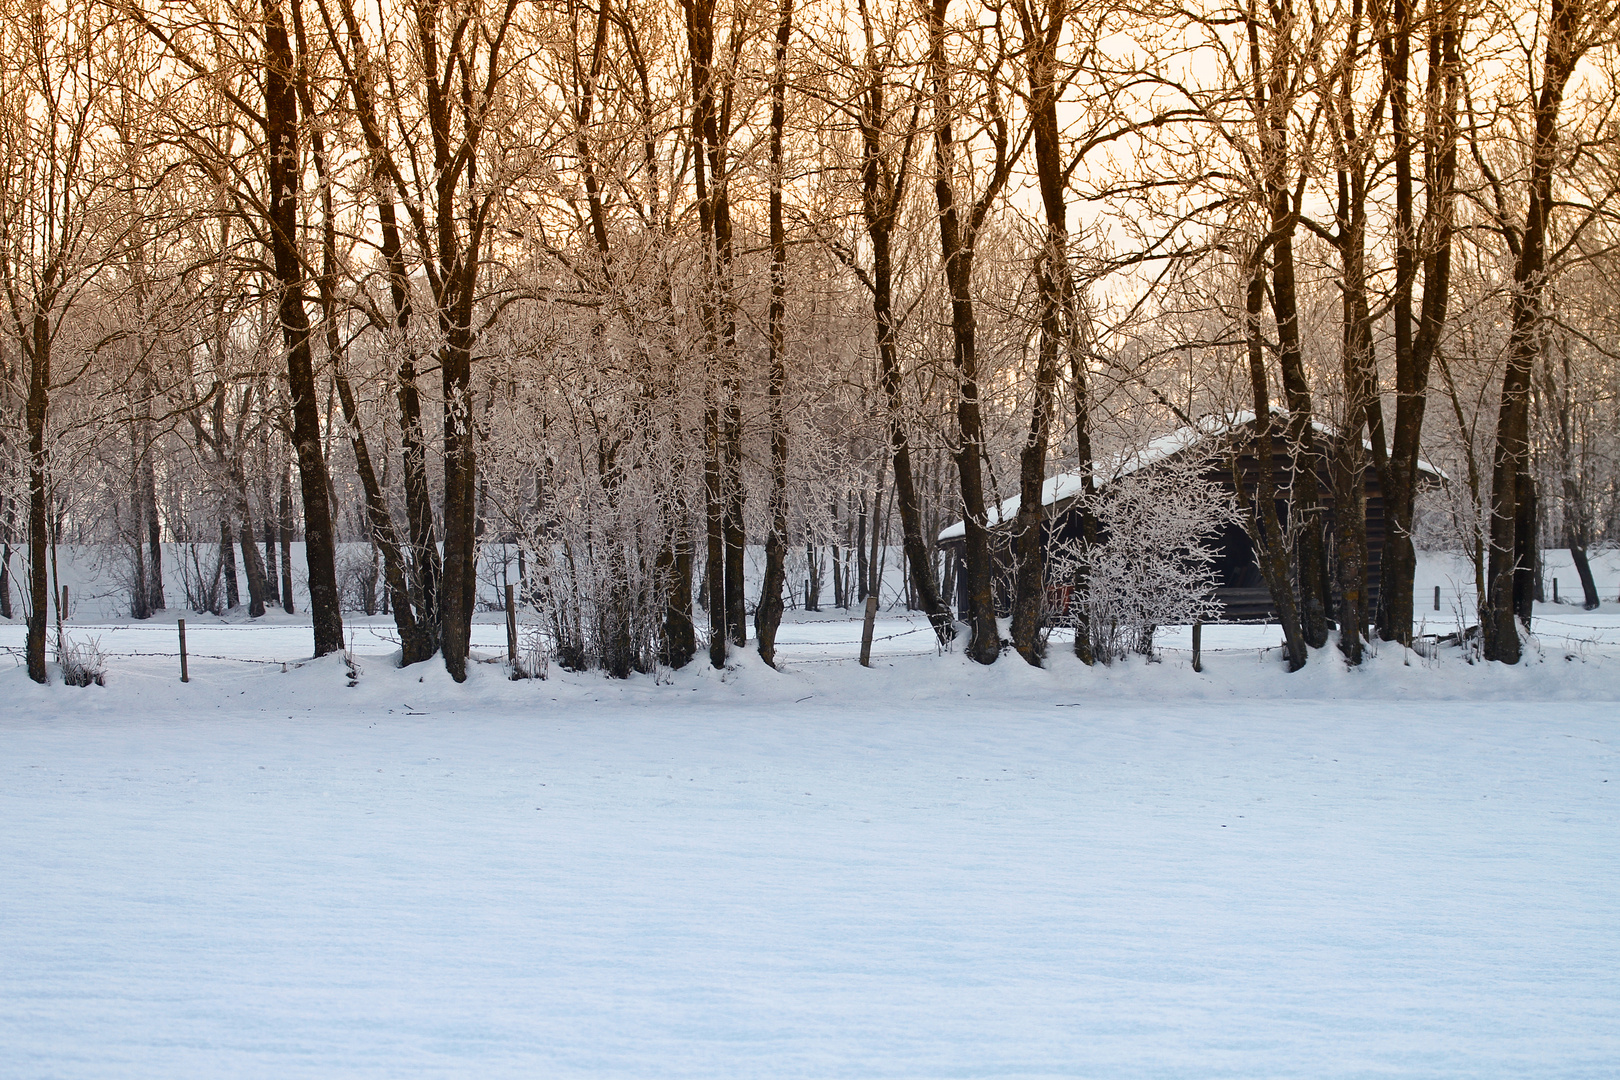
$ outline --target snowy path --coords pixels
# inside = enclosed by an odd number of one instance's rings
[[[482,671],[463,689],[432,673],[368,672],[351,692],[331,660],[290,673],[244,667],[199,686],[130,671],[103,691],[35,690],[12,674],[0,720],[0,1077],[1087,1077],[1612,1076],[1620,1050],[1620,791],[1615,697],[1562,704],[1190,700],[1090,702],[1056,677],[999,665],[994,680],[929,657],[874,674],[833,666],[785,677],[747,667],[725,684],[705,675],[661,687],[593,679],[512,685]]]

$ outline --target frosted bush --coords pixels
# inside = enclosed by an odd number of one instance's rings
[[[100,648],[98,639],[77,642],[64,633],[59,635],[57,642],[57,660],[66,685],[83,687],[93,685],[104,686],[106,663],[106,655]]]
[[[1218,581],[1212,543],[1224,525],[1237,519],[1228,490],[1205,477],[1200,462],[1171,463],[1132,473],[1102,487],[1089,503],[1097,524],[1097,542],[1088,547],[1081,540],[1061,543],[1053,555],[1053,580],[1071,587],[1068,622],[1089,635],[1094,656],[1106,663],[1134,652],[1151,655],[1154,630],[1160,625],[1180,625],[1215,617],[1221,608],[1212,593]]]

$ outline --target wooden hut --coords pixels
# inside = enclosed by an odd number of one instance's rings
[[[1247,497],[1252,499],[1257,487],[1259,455],[1253,412],[1229,418],[1210,417],[1154,440],[1140,450],[1098,462],[1094,472],[1098,489],[1140,471],[1191,461],[1201,465],[1204,477],[1228,492],[1236,493],[1239,480]],[[1214,594],[1222,609],[1222,621],[1261,621],[1276,617],[1271,595],[1262,578],[1249,535],[1241,524],[1231,523],[1212,539],[1218,583]],[[1081,474],[1066,472],[1049,477],[1042,486],[1043,540],[1049,551],[1055,543],[1079,539],[1083,522],[1076,503],[1084,488]],[[1009,614],[1012,571],[1012,527],[1021,501],[1015,496],[988,510],[997,608],[1001,615]],[[1366,497],[1369,603],[1376,606],[1386,528],[1382,490],[1376,471],[1369,467],[1364,476]],[[1337,438],[1332,428],[1317,422],[1315,431],[1320,460],[1311,469],[1301,462],[1298,476],[1315,474],[1319,504],[1331,524],[1336,508],[1328,465],[1336,450]],[[1273,474],[1280,490],[1295,474],[1295,463],[1283,432],[1287,415],[1279,413],[1273,424]],[[965,546],[965,523],[959,521],[940,532],[938,540],[948,559],[961,560]],[[1066,589],[1054,583],[1048,586],[1049,608],[1060,614],[1066,606]],[[1446,478],[1438,468],[1419,460],[1420,480],[1436,486]],[[956,574],[956,611],[966,613],[968,602],[965,584]],[[1279,520],[1287,521],[1288,502],[1278,499]]]

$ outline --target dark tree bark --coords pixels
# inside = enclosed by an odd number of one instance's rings
[[[268,589],[266,583],[266,569],[255,542],[252,509],[248,494],[248,486],[240,451],[241,443],[238,439],[236,455],[232,459],[227,470],[230,486],[230,515],[238,524],[240,545],[242,549],[243,566],[248,585],[250,618],[258,618],[265,614]],[[229,536],[221,538],[228,545]]]
[[[266,566],[265,581],[267,603],[281,604],[276,528],[270,519],[273,516],[269,508],[269,497],[267,493],[265,505],[265,520],[263,530],[264,558]]]
[[[1069,339],[1064,326],[1069,279],[1065,186],[1057,108],[1060,93],[1057,53],[1067,14],[1064,0],[1052,0],[1043,11],[1034,0],[1018,0],[1016,7],[1023,34],[1030,124],[1033,128],[1036,174],[1046,221],[1044,245],[1037,262],[1039,340],[1030,426],[1020,457],[1020,504],[1013,531],[1015,577],[1011,627],[1013,646],[1028,663],[1039,667],[1044,653],[1045,561],[1042,528],[1045,514],[1041,499],[1055,409],[1060,347]]]
[[[1290,225],[1274,247],[1272,281],[1273,310],[1278,333],[1281,376],[1288,412],[1287,438],[1291,461],[1290,508],[1297,537],[1296,558],[1302,632],[1309,647],[1318,648],[1328,643],[1330,588],[1326,555],[1324,511],[1319,496],[1319,479],[1326,461],[1316,439],[1312,398],[1306,380],[1300,334]],[[1291,205],[1284,216],[1293,217]]]
[[[361,131],[373,160],[372,173],[376,184],[380,250],[387,273],[391,311],[383,330],[399,356],[395,397],[400,421],[402,470],[406,515],[406,542],[409,552],[407,613],[412,626],[409,639],[401,627],[402,665],[430,657],[439,649],[440,628],[439,603],[442,569],[427,471],[425,435],[415,353],[410,340],[413,307],[410,282],[396,207],[395,173],[388,168],[372,88],[363,69],[347,68],[350,92],[361,120]],[[402,607],[390,581],[391,605],[396,615]],[[395,534],[394,545],[398,546],[397,530],[389,519],[385,530]],[[358,39],[349,8],[351,38]],[[390,573],[385,548],[385,576]],[[373,500],[368,491],[368,515]]]
[[[1376,402],[1377,384],[1366,263],[1367,211],[1371,144],[1384,104],[1381,98],[1374,102],[1365,131],[1357,114],[1355,77],[1363,56],[1361,0],[1353,0],[1345,50],[1324,92],[1329,94],[1337,185],[1334,230],[1324,236],[1337,251],[1341,262],[1341,371],[1346,402],[1331,465],[1335,508],[1333,538],[1339,597],[1337,613],[1340,649],[1350,666],[1361,664],[1369,619],[1369,553],[1366,527],[1368,459],[1363,446],[1363,432],[1376,425],[1375,454],[1382,454],[1383,438]],[[1379,474],[1388,476],[1387,462],[1379,458]]]
[[[245,516],[239,519],[239,543],[242,549],[244,571],[248,586],[250,617],[257,618],[263,615],[266,609],[266,571],[253,534],[251,516]]]
[[[287,353],[288,383],[292,406],[293,442],[300,475],[315,656],[342,650],[343,630],[335,568],[335,538],[329,497],[330,483],[321,442],[321,429],[311,347],[311,331],[303,291],[304,272],[297,248],[299,175],[298,114],[294,83],[295,65],[286,23],[276,0],[265,0],[265,119],[270,197],[269,233],[278,292],[278,313]]]
[[[285,466],[280,469],[278,514],[281,561],[281,592],[284,611],[288,614],[295,614],[295,603],[290,550],[294,532],[294,513],[290,482]]]
[[[16,518],[16,505],[13,494],[0,494],[0,618],[11,619],[15,616],[11,593],[11,567],[12,545],[15,538]],[[0,429],[0,454],[9,456],[13,449],[7,434]],[[13,375],[5,361],[0,358],[0,379],[10,379]]]
[[[1353,178],[1341,173],[1341,191],[1350,195],[1349,206],[1341,202],[1339,229],[1343,272],[1341,368],[1346,392],[1346,417],[1338,433],[1332,469],[1335,503],[1334,537],[1339,595],[1338,618],[1340,649],[1351,666],[1362,663],[1364,638],[1371,619],[1368,597],[1367,497],[1365,479],[1369,464],[1361,436],[1368,426],[1369,404],[1374,388],[1372,329],[1365,269],[1365,174],[1359,171]]]
[[[141,620],[149,618],[152,613],[147,604],[146,560],[143,548],[144,513],[139,494],[140,489],[138,475],[132,475],[134,494],[131,505],[131,514],[134,526],[132,567],[133,577],[130,610],[132,619]]]
[[[805,611],[810,612],[820,612],[821,572],[818,551],[815,545],[806,544],[806,558],[808,574],[805,595]]]
[[[928,64],[934,108],[934,181],[945,282],[950,301],[959,445],[956,456],[965,526],[963,575],[969,603],[968,621],[973,633],[966,653],[978,663],[991,664],[999,657],[1001,645],[994,604],[990,550],[983,477],[984,429],[979,393],[977,329],[972,282],[976,240],[980,226],[1005,183],[1018,154],[1010,149],[1005,119],[997,114],[988,126],[995,159],[982,192],[965,207],[959,205],[955,185],[958,150],[954,133],[955,109],[946,54],[945,16],[951,0],[930,0],[924,9],[929,41]]]
[[[861,136],[861,182],[863,218],[872,250],[871,272],[852,266],[872,297],[880,380],[887,409],[887,431],[910,586],[942,645],[954,638],[954,618],[939,595],[922,526],[920,499],[915,481],[909,433],[905,422],[903,382],[897,347],[898,324],[893,309],[894,272],[892,243],[910,176],[910,159],[915,140],[918,109],[912,108],[896,161],[884,142],[889,128],[888,75],[877,49],[870,12],[864,4],[860,8],[867,49],[854,116]],[[870,590],[861,584],[862,599]]]
[[[1504,220],[1501,227],[1514,258],[1509,347],[1499,404],[1493,464],[1486,605],[1480,616],[1485,659],[1516,664],[1523,654],[1517,621],[1529,627],[1536,556],[1535,497],[1530,481],[1529,394],[1531,376],[1540,357],[1542,330],[1542,298],[1546,268],[1546,238],[1553,205],[1552,177],[1557,161],[1559,137],[1557,125],[1565,87],[1587,45],[1579,38],[1584,6],[1570,0],[1552,0],[1539,90],[1533,102],[1533,139],[1529,161],[1528,200],[1523,226],[1516,228]]]
[[[0,517],[0,616],[8,620],[14,618],[14,612],[11,594],[11,565],[13,531],[15,524],[15,512],[14,503],[10,495],[0,496],[0,503],[4,508],[4,513]],[[0,436],[0,448],[4,448],[4,439]]]
[[[362,486],[368,533],[375,554],[381,556],[383,582],[401,645],[401,667],[429,659],[435,651],[436,636],[418,620],[406,576],[405,562],[386,495],[379,481],[359,415],[357,402],[347,373],[348,354],[339,329],[337,287],[337,229],[330,170],[323,136],[317,131],[311,135],[311,151],[320,190],[322,270],[316,279],[327,352],[344,422]],[[306,68],[299,67],[297,88],[301,104],[308,115],[316,113]],[[304,28],[296,2],[293,8],[295,30],[301,55],[306,52]],[[393,229],[395,250],[384,254],[398,260],[398,228]],[[368,591],[367,615],[376,613],[374,596]],[[396,312],[402,304],[395,296]],[[392,199],[386,201],[391,216]]]
[[[28,676],[37,683],[45,683],[48,678],[45,662],[48,566],[46,423],[51,379],[51,340],[48,322],[43,312],[38,310],[26,326],[29,332],[24,351],[28,366],[29,389],[25,407],[25,420],[28,443],[27,471],[28,495],[29,608],[27,615],[25,650]]]
[[[220,565],[225,587],[227,609],[234,609],[241,605],[234,544],[229,519],[222,516],[220,523],[219,546]]]
[[[150,435],[144,441],[142,454],[138,469],[137,482],[145,532],[146,553],[144,570],[145,604],[149,614],[164,610],[166,606],[163,572],[163,558],[161,542],[161,525],[157,505],[155,472]],[[137,558],[142,538],[137,536]]]
[[[740,445],[741,430],[740,397],[736,359],[736,330],[732,280],[733,249],[725,141],[722,134],[715,55],[714,0],[683,0],[692,96],[691,120],[694,185],[705,252],[705,285],[701,306],[710,359],[709,399],[705,412],[705,476],[711,664],[723,667],[729,638],[743,645],[747,630],[742,575],[743,538]]]
[[[709,388],[710,400],[705,407],[705,452],[704,475],[705,505],[705,560],[704,591],[709,627],[709,653],[712,666],[717,669],[724,668],[728,649],[728,610],[726,604],[725,578],[727,569],[723,525],[723,507],[722,450],[719,408],[715,398],[712,377]]]
[[[764,580],[756,611],[756,630],[759,652],[766,663],[775,665],[775,637],[782,618],[787,544],[787,478],[788,432],[783,398],[785,387],[784,324],[786,287],[786,236],[783,218],[783,130],[785,125],[786,55],[792,28],[793,0],[780,0],[775,52],[775,67],[771,82],[769,230],[771,253],[769,310],[767,316],[768,363],[768,393],[771,440],[769,509],[771,523],[767,536]]]
[[[1091,438],[1089,388],[1084,358],[1078,346],[1078,314],[1070,297],[1069,310],[1071,342],[1070,353],[1070,374],[1075,420],[1077,467],[1082,477],[1081,544],[1087,549],[1098,543],[1097,520],[1091,504],[1096,493]],[[1074,616],[1074,653],[1087,667],[1096,663],[1088,611],[1083,603]],[[1083,578],[1075,583],[1077,590],[1083,592],[1086,584]]]
[[[1261,316],[1264,300],[1263,251],[1257,251],[1252,261],[1245,301],[1245,336],[1252,395],[1255,407],[1256,491],[1250,501],[1236,456],[1231,466],[1240,503],[1245,503],[1246,526],[1254,544],[1257,564],[1271,594],[1285,638],[1290,672],[1303,668],[1309,656],[1290,574],[1289,543],[1277,510],[1274,423],[1270,408],[1268,378],[1261,337]]]
[[[1265,245],[1271,264],[1271,304],[1276,328],[1280,375],[1288,416],[1286,436],[1291,465],[1289,491],[1291,532],[1295,535],[1300,627],[1307,645],[1320,648],[1328,639],[1329,587],[1323,516],[1318,489],[1323,458],[1315,440],[1313,403],[1305,371],[1297,300],[1293,240],[1300,218],[1290,170],[1287,127],[1296,93],[1295,63],[1301,60],[1278,44],[1268,58],[1262,50],[1260,22],[1250,17],[1247,26],[1258,141],[1261,148],[1260,179],[1269,219]],[[1283,0],[1271,9],[1277,36],[1292,34],[1295,17],[1290,0]],[[1269,436],[1271,419],[1263,419]]]
[[[1375,4],[1374,13],[1383,15],[1380,44],[1390,104],[1395,173],[1395,290],[1391,306],[1396,374],[1396,407],[1390,460],[1382,478],[1386,524],[1384,548],[1381,559],[1380,635],[1386,640],[1410,642],[1413,600],[1411,580],[1415,572],[1415,549],[1410,538],[1414,488],[1406,482],[1407,472],[1402,463],[1410,458],[1415,466],[1416,447],[1426,401],[1426,371],[1420,369],[1413,345],[1413,298],[1418,256],[1412,168],[1413,129],[1409,89],[1411,41],[1411,0],[1393,0],[1391,11]]]
[[[677,519],[667,524],[668,536],[655,557],[655,570],[667,587],[660,660],[671,668],[680,668],[691,662],[697,648],[693,604],[693,553],[690,541],[684,534],[686,523]]]
[[[1423,133],[1425,210],[1421,229],[1415,222],[1412,158],[1416,137],[1409,98],[1411,39],[1416,22],[1410,0],[1394,0],[1392,9],[1372,8],[1383,24],[1380,46],[1389,94],[1396,185],[1395,228],[1395,287],[1391,305],[1396,375],[1395,421],[1385,465],[1382,430],[1371,430],[1376,464],[1380,464],[1386,524],[1378,618],[1381,638],[1409,643],[1412,638],[1416,553],[1412,540],[1418,479],[1418,461],[1430,370],[1441,340],[1448,308],[1456,166],[1457,116],[1461,68],[1458,52],[1462,15],[1456,3],[1445,0],[1429,19],[1426,128]],[[1420,265],[1425,281],[1414,327],[1414,285]]]
[[[1543,357],[1542,367],[1544,404],[1552,419],[1557,472],[1561,490],[1566,543],[1583,590],[1583,606],[1586,611],[1596,609],[1601,603],[1591,568],[1588,553],[1591,533],[1586,498],[1581,486],[1579,466],[1575,460],[1573,381],[1569,342],[1565,337],[1560,339],[1562,380],[1554,379],[1551,357]]]
[[[458,683],[465,679],[476,586],[477,522],[477,428],[471,382],[473,350],[484,328],[474,322],[490,212],[503,185],[485,182],[478,174],[480,149],[491,111],[500,101],[500,83],[509,70],[502,57],[519,0],[505,0],[487,19],[483,10],[455,7],[432,0],[414,5],[409,33],[421,110],[420,122],[402,122],[403,151],[390,149],[373,106],[361,105],[356,113],[376,168],[405,208],[426,282],[433,297],[440,345],[438,355],[444,411],[442,431],[444,552],[438,594],[439,645],[447,670]],[[327,44],[335,50],[356,101],[371,99],[358,43],[363,35],[351,5],[341,10],[352,48],[329,23]],[[411,510],[414,465],[407,459],[408,512],[412,517],[412,546],[425,556],[432,530],[420,505]],[[402,412],[409,411],[403,400],[414,393],[414,367],[409,380],[402,379]],[[432,577],[432,560],[422,559],[415,577]],[[389,275],[408,289],[396,262],[390,260]],[[388,218],[394,214],[393,193],[386,196]],[[396,294],[396,314],[406,311]],[[416,184],[407,183],[407,164]]]
[[[865,493],[861,492],[859,496],[860,501],[857,514],[854,546],[856,550],[857,572],[857,588],[856,601],[863,602],[870,593],[870,569],[868,565],[866,540],[868,511]]]
[[[881,589],[885,566],[879,544],[886,540],[888,523],[885,511],[885,497],[888,457],[879,456],[877,477],[873,492],[872,523],[868,556],[869,596],[876,596],[881,602],[882,594]],[[891,510],[893,501],[892,496],[888,502]]]

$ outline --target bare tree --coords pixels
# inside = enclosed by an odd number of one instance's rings
[[[1505,182],[1476,149],[1476,160],[1491,189],[1498,228],[1513,257],[1510,337],[1500,397],[1492,469],[1489,562],[1484,610],[1479,614],[1486,659],[1517,664],[1523,650],[1518,627],[1530,625],[1534,592],[1532,577],[1536,563],[1536,497],[1531,479],[1529,403],[1532,376],[1541,357],[1543,334],[1543,294],[1548,263],[1547,240],[1555,209],[1554,174],[1559,165],[1560,117],[1565,91],[1581,59],[1609,29],[1604,6],[1584,0],[1551,0],[1537,72],[1531,72],[1528,126],[1531,130],[1524,176],[1525,203],[1522,217],[1511,210]]]
[[[786,381],[784,326],[787,284],[786,271],[787,241],[783,215],[783,137],[786,115],[787,54],[792,31],[793,0],[779,0],[773,71],[770,84],[769,187],[768,231],[771,252],[769,309],[767,315],[768,383],[770,427],[770,523],[766,544],[766,566],[755,618],[760,656],[768,663],[775,664],[775,634],[782,618],[788,521],[787,490],[788,431],[783,398]]]
[[[1016,147],[994,74],[982,79],[983,134],[988,143],[982,181],[975,189],[962,187],[973,178],[974,148],[958,137],[957,128],[963,119],[954,85],[962,73],[948,39],[958,36],[958,30],[946,23],[951,0],[926,0],[922,6],[928,34],[928,74],[931,95],[934,157],[933,177],[946,292],[949,298],[953,364],[956,378],[957,462],[966,534],[963,574],[972,636],[966,653],[977,662],[988,665],[998,658],[1001,646],[995,608],[983,469],[985,430],[980,395],[980,363],[973,275],[977,243],[988,215],[1004,189],[1029,133],[1027,129]],[[995,66],[1005,61],[1005,44],[996,25],[981,34],[975,29],[962,34],[972,43],[982,35],[992,40],[988,62]]]
[[[69,315],[88,293],[98,270],[118,248],[121,219],[112,208],[113,182],[101,159],[96,130],[106,85],[96,67],[101,9],[89,6],[65,9],[44,0],[26,0],[7,7],[0,17],[0,48],[7,60],[0,68],[0,248],[0,287],[4,292],[4,330],[16,349],[26,382],[25,407],[28,571],[26,660],[29,677],[40,684],[48,680],[45,656],[49,604],[48,518],[51,481],[51,395],[84,374],[86,349],[77,349],[64,370],[56,368],[58,345],[70,331]]]

